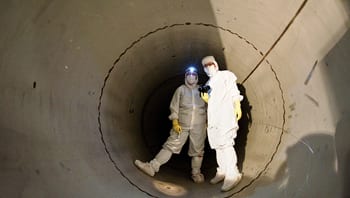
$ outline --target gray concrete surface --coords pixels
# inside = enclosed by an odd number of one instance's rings
[[[35,1],[5,0],[0,2],[0,110],[2,114],[0,121],[0,197],[85,197],[270,197],[350,197],[349,184],[350,147],[348,143],[350,126],[349,57],[350,38],[349,27],[349,2],[344,0],[242,1],[139,1],[63,1],[41,0]],[[169,131],[170,123],[167,119],[169,100],[175,88],[182,82],[184,69],[189,65],[199,66],[200,59],[207,54],[215,55],[222,69],[228,69],[235,72],[245,94],[240,132],[236,145],[240,168],[244,174],[242,182],[230,192],[220,193],[220,185],[210,185],[207,180],[215,174],[215,154],[207,147],[203,169],[207,182],[203,184],[193,184],[189,177],[189,159],[186,155],[186,149],[179,155],[172,158],[153,179],[137,170],[133,163],[135,159],[150,160],[161,146]],[[206,81],[203,74],[201,82]]]

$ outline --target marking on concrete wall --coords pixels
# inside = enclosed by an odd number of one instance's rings
[[[309,95],[307,94],[304,95],[313,103],[318,107],[319,107],[319,102],[315,99]]]
[[[296,103],[295,102],[289,105],[289,107],[290,111],[294,111],[295,109]]]
[[[270,48],[262,58],[256,65],[253,69],[248,75],[242,82],[243,85],[244,83],[256,70],[266,58],[275,47],[281,39],[285,34],[290,27],[292,25],[296,18],[300,13],[305,6],[308,1],[309,0],[304,0],[300,7],[299,8],[296,13],[289,22],[280,35],[272,45]]]
[[[318,61],[319,60],[316,60],[313,66],[306,79],[304,83],[304,85],[307,85],[312,76],[313,73],[317,65]]]
[[[36,23],[41,16],[46,12],[47,12],[49,6],[52,4],[53,0],[46,0],[39,8],[39,9],[33,19],[33,23]]]

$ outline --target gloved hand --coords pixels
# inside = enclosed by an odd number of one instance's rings
[[[200,96],[206,103],[208,103],[209,95],[208,93],[202,92],[201,91]]]
[[[174,119],[173,121],[172,119],[173,130],[177,132],[179,135],[182,131],[182,129],[180,125],[179,124],[178,119]]]
[[[239,119],[240,121],[240,119],[242,115],[241,107],[240,102],[241,101],[237,100],[234,102],[235,108],[234,107],[235,111],[236,112],[234,112],[236,116],[238,122]]]

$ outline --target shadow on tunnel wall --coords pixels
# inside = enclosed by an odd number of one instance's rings
[[[336,158],[333,145],[333,136],[323,134],[323,132],[318,132],[317,135],[312,135],[304,137],[295,144],[287,149],[287,156],[286,165],[281,167],[278,171],[278,178],[282,178],[281,183],[283,191],[281,192],[288,197],[339,197],[339,190],[333,182],[340,183],[337,180],[337,173],[335,172],[334,165]]]
[[[350,147],[348,141],[349,139],[350,141],[350,135],[349,131],[350,127],[350,112],[347,112],[347,113],[343,115],[341,119],[337,124],[335,138],[336,149],[337,159],[338,173],[338,177],[340,177],[342,181],[341,183],[342,191],[342,197],[349,198],[350,196],[350,192],[349,188],[350,184],[350,169],[349,171],[350,163]]]
[[[349,52],[350,42],[350,31],[348,30],[344,36],[340,40],[329,52],[325,58],[323,66],[321,69],[325,78],[328,82],[330,89],[330,93],[331,97],[335,99],[335,106],[333,106],[335,117],[338,117],[335,136],[335,145],[337,157],[338,172],[338,176],[342,178],[342,197],[350,197],[350,192],[349,188],[350,184],[350,173],[349,169],[350,165],[350,145],[348,141],[350,138],[350,106],[349,102],[350,96],[350,91],[349,87],[350,83],[350,78],[349,80],[350,72],[349,64],[350,62]]]
[[[239,129],[237,133],[237,136],[235,140],[235,149],[237,153],[238,161],[237,163],[239,170],[242,170],[245,157],[245,153],[247,141],[247,137],[249,132],[249,129],[252,123],[252,117],[251,113],[252,107],[249,102],[248,98],[246,94],[246,90],[244,86],[242,84],[238,83],[237,85],[243,98],[241,102],[242,116],[240,120],[239,121]]]
[[[303,138],[299,139],[297,143],[288,147],[286,151],[287,157],[286,161],[278,168],[276,175],[272,178],[262,175],[256,185],[260,187],[255,189],[254,192],[250,192],[252,197],[268,197],[272,198],[287,197],[320,197],[324,198],[333,197],[341,197],[339,188],[336,186],[341,182],[335,170],[334,165],[336,158],[333,145],[333,137],[330,135],[326,135],[327,132],[319,131]]]

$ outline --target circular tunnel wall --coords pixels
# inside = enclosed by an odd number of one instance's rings
[[[349,65],[349,3],[343,0],[245,1],[205,1],[201,0],[181,1],[108,1],[99,2],[91,0],[61,1],[44,0],[43,1],[1,1],[0,64],[0,107],[2,114],[0,121],[0,197],[92,197],[164,197],[168,195],[190,197],[321,197],[349,197],[349,127],[350,120]],[[161,168],[161,172],[152,178],[140,172],[133,164],[135,159],[147,161],[151,159],[162,141],[158,134],[167,135],[167,126],[154,123],[155,119],[165,118],[147,114],[150,109],[158,112],[168,108],[165,99],[182,79],[184,67],[190,64],[198,65],[202,57],[209,54],[215,55],[221,67],[233,71],[238,77],[246,96],[244,112],[251,124],[242,124],[236,146],[240,169],[244,174],[243,181],[229,193],[220,193],[220,185],[193,184],[187,171],[178,171],[189,166],[186,156],[174,156],[173,160]],[[215,163],[209,148],[206,152],[204,170],[207,182],[215,173]],[[155,141],[153,148],[146,137]],[[159,104],[165,105],[160,110]]]
[[[185,68],[189,65],[194,65],[201,70],[200,60],[203,56],[211,54],[217,57],[221,69],[228,69],[236,73],[239,79],[240,70],[246,70],[245,65],[237,65],[227,62],[225,57],[235,53],[236,59],[240,55],[231,51],[233,45],[240,45],[243,53],[252,53],[252,58],[258,58],[262,55],[250,42],[223,28],[208,24],[199,24],[184,23],[159,28],[136,41],[119,56],[107,75],[101,96],[100,111],[101,134],[111,158],[117,167],[130,182],[152,195],[159,195],[160,191],[152,186],[152,178],[138,172],[133,164],[134,159],[140,159],[147,162],[152,159],[169,132],[169,126],[164,119],[159,123],[160,116],[153,112],[166,112],[172,94],[176,87],[183,83],[183,75]],[[283,98],[279,85],[278,78],[271,69],[257,72],[265,80],[258,85],[266,89],[256,89],[255,82],[249,82],[239,88],[244,91],[246,104],[242,105],[244,115],[248,120],[240,122],[242,126],[235,146],[239,156],[239,166],[244,175],[243,181],[234,189],[225,195],[232,195],[250,185],[266,169],[278,147],[282,133],[284,114]],[[184,186],[186,196],[191,195],[205,194],[217,195],[217,186],[196,186],[191,183],[188,172],[189,162],[185,157],[175,157],[153,178],[157,180],[173,181]],[[215,173],[215,154],[207,148],[202,172],[208,177],[212,177]],[[237,62],[248,62],[238,58]],[[154,127],[142,127],[146,125]],[[149,113],[149,109],[154,111]],[[265,82],[268,86],[264,87]]]

